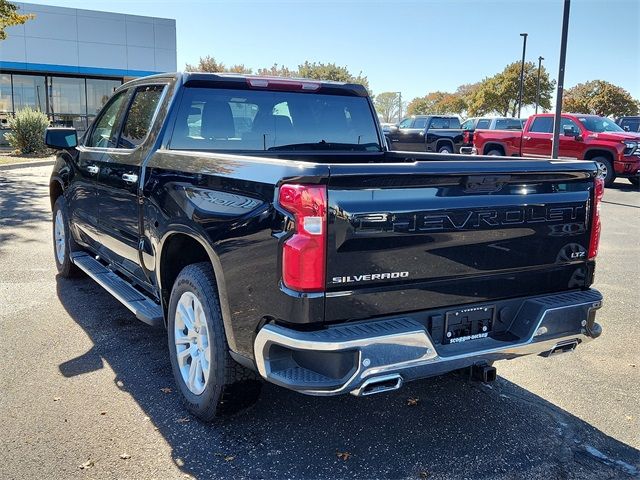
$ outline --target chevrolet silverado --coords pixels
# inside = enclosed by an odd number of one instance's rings
[[[397,389],[405,382],[465,368],[483,382],[495,379],[494,361],[532,354],[547,355],[571,351],[602,333],[594,318],[603,298],[592,286],[600,232],[599,203],[604,189],[593,161],[558,162],[536,159],[515,162],[498,158],[387,151],[373,105],[364,87],[353,84],[221,74],[179,73],[140,78],[120,86],[81,139],[73,128],[48,128],[45,142],[58,151],[50,182],[54,257],[60,277],[85,273],[112,294],[142,322],[166,329],[171,368],[187,409],[203,420],[242,408],[258,398],[262,379],[307,395],[369,395]]]

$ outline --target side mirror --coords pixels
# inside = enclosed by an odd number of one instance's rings
[[[77,132],[75,128],[63,127],[56,127],[52,128],[47,128],[45,135],[45,144],[49,147],[55,149],[67,149],[76,147],[78,144]]]
[[[569,137],[575,137],[579,136],[579,132],[576,132],[573,127],[569,126],[565,126],[563,129],[563,135]]]

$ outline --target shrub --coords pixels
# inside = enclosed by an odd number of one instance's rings
[[[47,116],[43,113],[29,108],[25,108],[16,112],[15,116],[9,123],[10,133],[5,133],[5,137],[11,146],[22,154],[38,153],[42,153],[46,151],[44,140],[45,131],[49,124]]]

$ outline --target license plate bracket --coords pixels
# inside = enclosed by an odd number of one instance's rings
[[[445,324],[443,344],[463,343],[464,342],[488,337],[492,330],[494,320],[495,306],[482,306],[478,307],[464,308],[447,312],[445,316]]]

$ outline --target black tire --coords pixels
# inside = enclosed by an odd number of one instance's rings
[[[492,149],[485,155],[490,156],[502,156],[504,155],[503,152],[497,149]]]
[[[186,266],[179,274],[172,288],[168,312],[168,339],[170,358],[174,379],[181,393],[186,408],[195,416],[206,423],[218,416],[233,414],[253,404],[258,399],[262,385],[261,381],[255,373],[241,366],[230,357],[218,297],[214,273],[211,265],[205,262]],[[180,299],[185,292],[189,292],[195,296],[201,304],[207,322],[209,349],[209,372],[203,391],[197,395],[191,391],[183,378],[178,361],[175,341],[176,333],[176,312]]]
[[[70,255],[73,252],[79,250],[70,232],[66,202],[65,198],[61,195],[57,199],[54,205],[52,213],[52,230],[54,257],[56,265],[59,275],[66,278],[78,276],[82,271],[76,265],[71,262]],[[56,229],[61,227],[64,233],[64,238],[61,240],[59,233]],[[62,225],[57,224],[58,215],[60,215]],[[60,245],[60,252],[57,250]]]
[[[453,149],[450,144],[446,144],[441,146],[440,146],[438,150],[438,153],[447,154],[451,154],[453,153]]]
[[[616,176],[611,162],[608,158],[601,156],[593,157],[592,161],[596,162],[606,173],[603,178],[604,178],[604,183],[605,187],[610,187],[614,183]]]
[[[636,187],[640,186],[640,178],[638,177],[631,177],[627,179],[629,180],[629,182]]]

